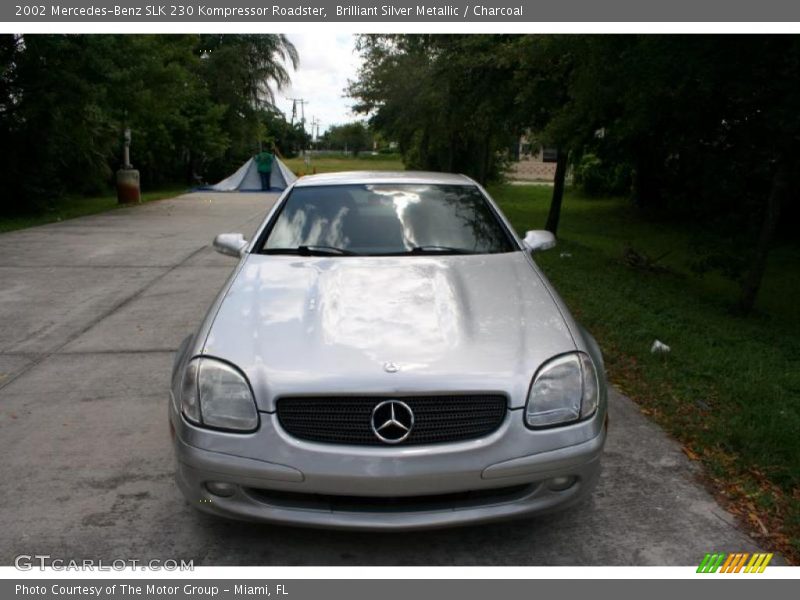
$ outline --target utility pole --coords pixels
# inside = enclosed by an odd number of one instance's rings
[[[311,124],[311,128],[312,142],[318,143],[319,139],[319,127],[321,123],[316,117],[312,117]]]
[[[315,147],[318,151],[319,141],[319,129],[320,121],[314,116],[312,116],[311,123],[311,142],[312,148],[310,152],[308,157],[307,164],[308,168],[312,170],[313,174],[317,172],[311,165],[313,154]]]
[[[301,120],[301,126],[304,134],[306,133],[305,126],[305,117],[304,108],[306,104],[310,102],[302,98],[287,98],[293,102],[291,125],[293,125],[296,117],[297,111],[297,106],[300,105]],[[302,150],[305,156],[306,151],[305,147]]]
[[[302,98],[287,98],[293,102],[292,115],[291,124],[293,125],[295,119],[297,114],[297,106],[300,105],[301,119],[300,118],[304,131],[305,129],[305,121],[304,106],[310,102]]]

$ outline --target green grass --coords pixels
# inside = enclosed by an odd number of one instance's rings
[[[380,155],[374,156],[367,154],[361,154],[357,158],[347,155],[330,155],[313,157],[309,168],[301,157],[292,158],[284,161],[293,172],[302,175],[316,173],[325,173],[356,170],[403,170],[404,167],[399,155]]]
[[[745,319],[731,312],[738,291],[734,284],[716,276],[700,277],[689,270],[692,237],[702,233],[693,227],[679,228],[646,221],[623,199],[587,199],[570,190],[564,200],[557,249],[537,255],[536,259],[580,321],[595,335],[604,351],[611,380],[684,444],[688,455],[703,460],[715,489],[752,525],[765,522],[770,544],[789,554],[800,555],[800,315],[795,299],[800,288],[800,253],[796,246],[778,247],[771,258],[755,314]],[[497,186],[490,191],[519,232],[544,226],[551,189],[532,186]],[[644,272],[628,268],[621,259],[626,244],[653,257],[670,250],[662,262],[667,272]],[[672,347],[669,355],[652,355],[648,349],[656,338]]]
[[[103,212],[124,206],[117,203],[116,192],[110,192],[101,196],[85,197],[67,197],[57,202],[48,210],[40,214],[16,217],[0,217],[0,233],[36,226]],[[173,197],[185,192],[187,188],[174,186],[153,191],[146,191],[141,194],[142,202],[146,202]]]

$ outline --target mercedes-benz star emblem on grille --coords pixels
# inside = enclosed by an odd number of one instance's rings
[[[374,408],[371,417],[371,428],[376,437],[385,443],[394,444],[404,441],[410,434],[414,424],[414,414],[410,407],[404,402],[397,400],[389,400],[378,403]]]
[[[396,373],[399,369],[399,368],[395,363],[391,362],[387,362],[383,365],[385,372],[390,373]]]

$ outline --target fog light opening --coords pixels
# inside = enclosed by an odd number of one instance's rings
[[[205,485],[206,490],[213,495],[220,497],[229,497],[234,495],[237,487],[235,484],[223,482],[206,482]]]
[[[577,478],[573,476],[564,476],[560,477],[556,477],[551,479],[547,487],[552,491],[564,491],[570,488],[574,485],[577,480]]]

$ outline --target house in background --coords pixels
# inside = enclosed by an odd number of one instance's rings
[[[513,180],[550,182],[554,180],[556,165],[556,148],[544,148],[531,142],[524,134],[518,142],[515,160],[510,163],[509,178]]]

